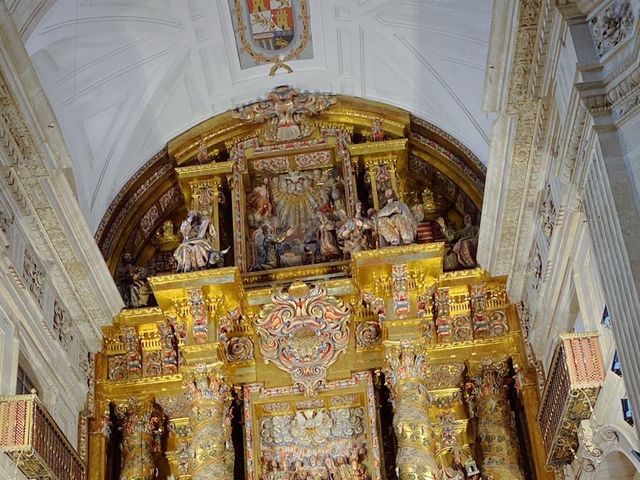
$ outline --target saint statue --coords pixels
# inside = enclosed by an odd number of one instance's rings
[[[353,218],[347,220],[339,229],[337,233],[338,240],[342,243],[342,248],[345,259],[349,259],[354,252],[365,250],[369,248],[369,239],[366,234],[373,229],[373,223],[368,219],[363,216],[362,209],[362,202],[357,201],[355,205],[355,214]]]
[[[126,308],[137,308],[147,306],[149,302],[151,293],[146,280],[146,269],[134,264],[132,255],[128,252],[123,255],[122,262],[116,272],[116,282],[118,290],[122,298]]]
[[[464,226],[459,230],[455,231],[450,228],[441,216],[436,220],[439,225],[444,236],[452,245],[452,249],[456,256],[458,264],[464,268],[473,268],[477,266],[476,255],[478,240],[479,228],[472,223],[472,219],[470,215],[464,215]]]
[[[211,222],[210,219],[194,211],[190,211],[186,219],[181,223],[180,232],[183,238],[181,245],[175,250],[174,254],[177,264],[176,272],[186,272],[204,269],[223,265],[223,255],[229,251],[229,248],[221,252],[217,251],[213,246],[213,242],[217,235],[215,228]]]
[[[415,242],[417,230],[417,223],[409,207],[402,201],[397,198],[393,190],[387,189],[385,192],[386,205],[379,211],[375,214],[375,220],[380,246],[385,246],[389,245],[394,246],[410,244]]]
[[[281,267],[281,246],[284,241],[293,234],[293,229],[288,229],[283,235],[277,235],[273,227],[269,224],[265,223],[256,232],[254,236],[254,240],[256,252],[255,264],[249,270],[267,270]]]
[[[319,245],[320,255],[326,259],[334,258],[341,255],[341,252],[336,240],[335,231],[335,225],[327,217],[323,212],[318,212],[317,216],[319,223],[318,229],[319,231]]]

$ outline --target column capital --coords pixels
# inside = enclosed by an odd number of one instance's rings
[[[224,402],[231,398],[231,388],[225,378],[222,361],[209,364],[202,363],[191,366],[185,366],[182,371],[183,381],[187,389],[187,397],[192,401],[209,400],[219,402]]]
[[[118,419],[122,421],[125,429],[130,428],[134,429],[133,431],[144,430],[154,416],[158,422],[161,414],[151,400],[133,396],[126,399],[115,402],[115,413]]]
[[[416,379],[425,380],[429,366],[427,359],[426,343],[424,337],[412,340],[404,339],[400,341],[384,341],[385,353],[385,366],[384,371],[387,378],[387,382],[393,387],[403,380]]]
[[[468,363],[468,376],[470,381],[466,385],[467,393],[476,398],[494,395],[505,395],[509,386],[508,382],[509,366],[506,360],[497,360],[486,358],[478,362]]]

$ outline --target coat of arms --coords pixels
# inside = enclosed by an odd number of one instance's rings
[[[290,373],[293,381],[308,395],[313,394],[317,386],[324,382],[328,367],[336,361],[339,354],[346,351],[349,339],[348,321],[350,316],[348,307],[340,300],[327,294],[326,289],[316,286],[311,287],[301,282],[294,282],[288,290],[279,292],[272,297],[272,303],[265,306],[255,321],[261,352],[266,363],[272,362],[281,369]]]
[[[229,0],[231,7],[240,65],[243,69],[266,63],[275,63],[270,73],[272,76],[279,67],[291,71],[286,62],[297,59],[307,59],[312,57],[308,5],[306,0]]]

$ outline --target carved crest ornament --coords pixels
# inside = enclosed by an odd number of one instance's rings
[[[337,102],[337,97],[319,93],[301,92],[288,86],[279,86],[270,92],[265,100],[249,104],[236,109],[234,116],[242,120],[249,121],[256,124],[265,123],[264,139],[268,141],[290,141],[305,138],[313,132],[308,120],[309,115],[318,114]]]
[[[327,294],[327,290],[316,285],[310,286],[302,282],[294,282],[287,291],[283,290],[272,296],[271,303],[265,306],[255,321],[260,350],[266,363],[272,363],[290,374],[295,385],[308,395],[313,395],[317,387],[325,381],[327,370],[347,348],[349,340],[349,330],[348,325],[350,314],[348,307],[340,300]]]

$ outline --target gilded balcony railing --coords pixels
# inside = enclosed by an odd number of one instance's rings
[[[547,464],[557,466],[571,462],[578,447],[577,431],[580,421],[590,417],[605,377],[602,361],[598,333],[563,334],[554,353],[538,416],[542,431],[543,439],[547,454]]]
[[[0,449],[10,456],[27,478],[46,478],[64,480],[83,480],[85,476],[85,467],[80,457],[35,394],[0,397]]]

